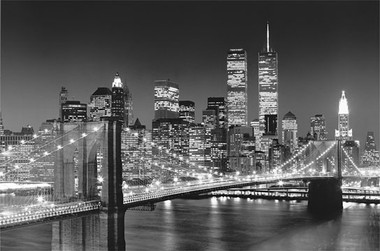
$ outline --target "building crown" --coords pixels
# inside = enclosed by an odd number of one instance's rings
[[[343,89],[342,94],[342,95],[339,102],[339,113],[337,114],[347,114],[348,116],[349,112],[348,109],[348,105],[347,100],[345,96],[345,92]]]
[[[119,75],[118,72],[115,74],[114,80],[112,84],[112,88],[115,87],[119,88],[123,88],[123,84]]]

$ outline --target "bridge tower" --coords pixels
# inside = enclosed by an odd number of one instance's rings
[[[308,194],[308,208],[310,212],[318,214],[323,214],[325,215],[339,213],[343,209],[342,190],[341,188],[342,184],[341,155],[342,157],[341,141],[339,140],[337,141],[336,154],[337,160],[336,177],[332,178],[321,179],[315,180],[310,181],[309,185]]]
[[[99,215],[99,221],[101,233],[99,237],[101,245],[105,245],[103,251],[107,246],[109,250],[125,250],[124,229],[124,216],[125,210],[123,206],[121,149],[121,138],[122,124],[120,121],[110,120],[99,122],[63,123],[59,125],[58,141],[56,147],[61,150],[56,151],[54,193],[57,198],[64,202],[77,199],[82,200],[100,200],[102,205],[102,209]],[[60,221],[56,229],[58,229],[58,234],[66,234],[67,222]],[[104,155],[100,162],[101,167],[98,174],[97,159],[97,153],[99,148]],[[101,192],[99,196],[98,191],[98,187],[101,183]]]

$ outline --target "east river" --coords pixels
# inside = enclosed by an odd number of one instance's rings
[[[321,218],[307,213],[307,202],[292,202],[258,199],[254,200],[246,199],[221,197],[195,200],[184,200],[180,199],[159,203],[154,211],[134,211],[128,210],[125,215],[125,233],[126,251],[133,251],[157,250],[168,251],[195,250],[220,251],[273,250],[357,250],[361,251],[370,250],[380,250],[379,230],[380,206],[351,203],[344,203],[344,208],[342,214],[331,218]],[[1,250],[56,250],[57,242],[63,242],[53,235],[53,223],[36,225],[7,231],[1,233]],[[103,250],[87,244],[81,245],[77,243],[63,246],[62,250]]]

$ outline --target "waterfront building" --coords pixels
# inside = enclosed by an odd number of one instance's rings
[[[374,132],[370,131],[368,133],[367,131],[367,136],[365,145],[362,157],[361,158],[361,164],[364,166],[378,166],[380,161],[379,156],[379,152],[377,149],[375,141]]]
[[[162,119],[179,118],[179,85],[169,80],[158,80],[154,82],[154,102],[155,120]]]
[[[124,123],[124,93],[123,84],[120,77],[118,73],[116,73],[112,85],[112,94],[111,113],[111,117],[116,120],[118,120]]]
[[[229,169],[239,172],[242,174],[252,174],[253,171],[256,171],[255,150],[255,144],[253,131],[253,127],[234,126],[229,128],[228,135],[228,149]]]
[[[247,118],[248,114],[247,107],[248,103],[247,88],[247,52],[243,49],[229,49],[227,56],[227,95],[228,127],[233,126],[247,126]]]
[[[63,103],[61,108],[62,112],[61,111],[62,117],[62,122],[83,122],[87,120],[87,104],[81,103],[79,102],[81,101],[71,101],[71,100],[64,103]]]
[[[311,117],[310,120],[310,124],[311,128],[310,133],[314,139],[314,140],[321,141],[327,140],[327,133],[328,135],[326,128],[326,121],[324,115],[320,114],[316,114],[316,115]]]
[[[289,111],[288,113],[284,115],[282,122],[282,142],[285,146],[289,147],[291,152],[294,152],[298,145],[297,138],[297,131],[298,129],[296,117],[294,114]]]
[[[350,129],[349,124],[349,115],[348,102],[345,95],[345,91],[342,91],[342,94],[339,102],[338,123],[338,128],[335,132],[335,138],[338,140],[343,140],[343,141],[352,139],[352,129]]]
[[[180,101],[179,102],[179,118],[180,118],[191,123],[195,123],[195,104],[193,101],[185,100],[187,101],[182,100]]]
[[[107,118],[111,116],[112,94],[111,90],[109,88],[105,87],[100,87],[91,95],[90,99],[90,103],[88,104],[89,112],[89,117],[90,121],[100,121],[105,118]]]
[[[278,54],[270,47],[269,38],[269,25],[267,22],[267,40],[266,49],[258,54],[258,75],[259,109],[259,115],[260,129],[262,136],[266,135],[277,136],[278,134],[277,118],[278,114]]]

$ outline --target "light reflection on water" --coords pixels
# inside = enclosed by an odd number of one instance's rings
[[[379,250],[379,205],[372,205],[349,203],[343,203],[343,214],[329,219],[320,219],[315,217],[307,212],[307,202],[258,200],[221,197],[216,198],[193,200],[175,200],[159,203],[154,211],[127,211],[125,215],[125,239],[127,251],[144,250],[160,250],[164,251],[191,250],[223,251],[236,250],[361,250]],[[1,233],[1,250],[52,250],[52,238],[57,242],[57,236],[53,236],[51,224],[28,227]],[[75,246],[77,250],[87,250],[88,247]]]

